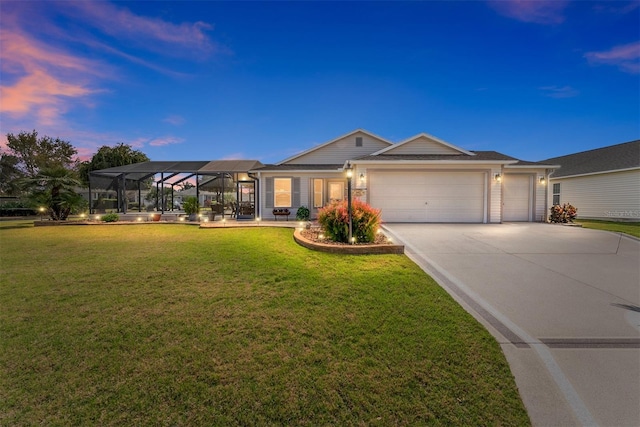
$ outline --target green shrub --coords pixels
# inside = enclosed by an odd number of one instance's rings
[[[186,214],[189,215],[195,214],[199,213],[200,209],[199,202],[197,198],[192,196],[188,197],[186,197],[183,201],[183,208]]]
[[[101,218],[103,222],[117,222],[119,219],[119,215],[115,213],[110,213],[102,216]]]
[[[551,212],[549,220],[553,223],[572,223],[577,216],[577,208],[576,208],[570,204],[563,204],[562,206],[558,204],[551,207],[550,210]]]
[[[296,219],[299,221],[308,221],[310,218],[310,210],[305,206],[300,206],[297,210],[296,215]]]
[[[357,242],[366,243],[374,241],[380,224],[380,210],[372,208],[367,204],[355,199],[352,203],[352,234]],[[348,231],[349,227],[348,206],[346,201],[342,201],[333,203],[319,211],[318,220],[328,238],[338,242],[348,242]]]

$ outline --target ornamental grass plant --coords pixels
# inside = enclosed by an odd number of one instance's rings
[[[347,200],[333,203],[319,211],[318,220],[328,238],[334,241],[348,243],[349,225],[348,205]],[[373,208],[367,204],[355,199],[352,203],[352,234],[356,241],[362,243],[369,243],[374,241],[380,224],[380,216],[381,210]]]

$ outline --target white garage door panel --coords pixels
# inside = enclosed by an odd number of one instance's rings
[[[471,172],[376,172],[370,175],[370,204],[374,207],[382,209],[382,219],[389,222],[483,222],[485,206],[484,173]]]
[[[503,221],[531,221],[531,178],[529,175],[505,174],[503,182]]]

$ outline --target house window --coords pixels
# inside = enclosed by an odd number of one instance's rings
[[[363,145],[363,138],[361,137],[356,137],[356,147],[362,147]]]
[[[553,205],[559,205],[560,203],[560,183],[554,183],[553,186]]]
[[[291,178],[274,178],[274,207],[291,207],[292,195],[292,187]]]
[[[323,207],[324,205],[323,184],[324,184],[322,179],[313,179],[313,207],[316,208]]]

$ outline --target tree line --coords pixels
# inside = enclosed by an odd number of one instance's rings
[[[77,157],[78,151],[70,142],[47,136],[39,136],[37,130],[31,132],[7,133],[7,148],[0,148],[0,195],[16,197],[24,201],[27,206],[45,208],[49,217],[53,220],[65,220],[69,214],[86,210],[88,202],[75,191],[80,187],[89,187],[89,175],[91,171],[149,161],[147,155],[123,143],[112,146],[101,146],[89,161],[80,161]]]

